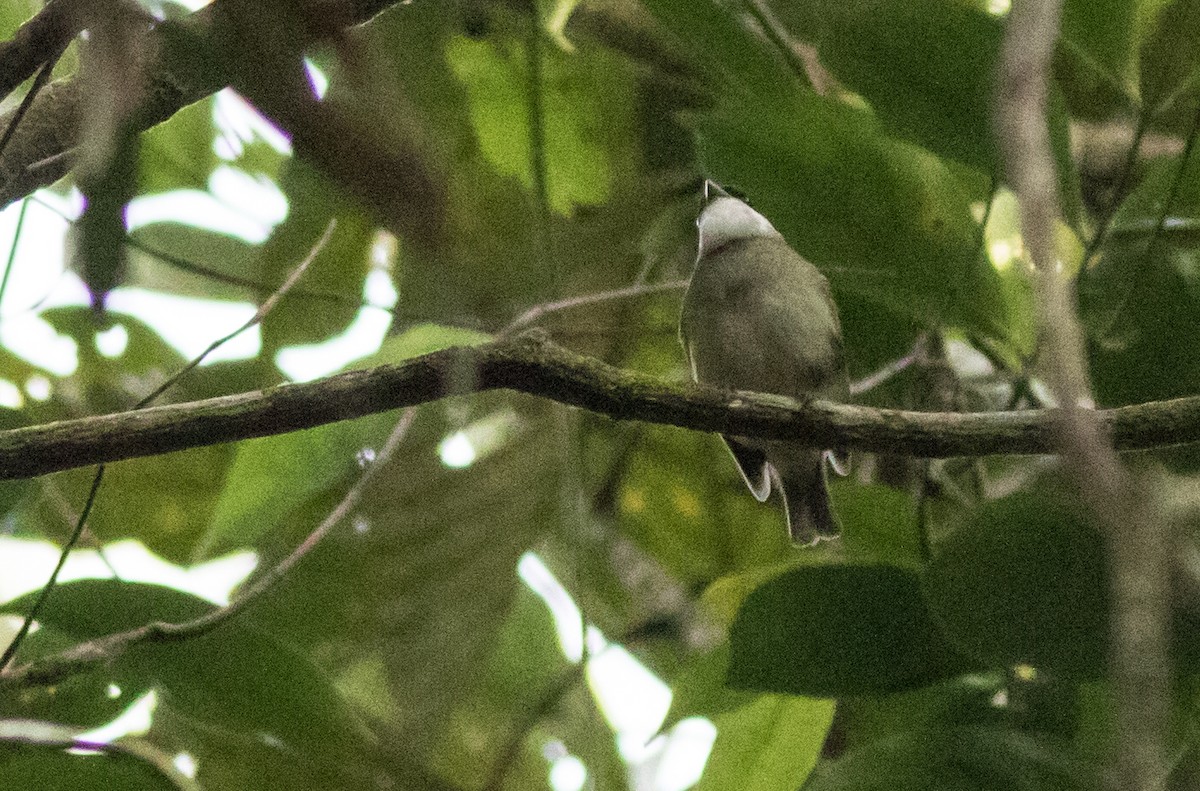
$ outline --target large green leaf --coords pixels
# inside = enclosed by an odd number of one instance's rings
[[[887,138],[867,114],[813,95],[804,95],[789,104],[769,106],[731,105],[696,120],[704,162],[714,177],[742,188],[796,249],[826,271],[836,289],[854,292],[928,325],[951,325],[997,339],[1007,338],[1007,310],[998,276],[979,256],[979,229],[970,212],[971,197],[945,163],[919,148]]]
[[[1072,676],[1094,677],[1102,672],[1108,648],[1107,599],[1101,538],[1084,519],[1081,505],[1065,491],[1054,490],[1037,496],[1022,493],[981,507],[970,522],[942,543],[925,579],[925,592],[932,613],[944,629],[947,636],[968,653],[998,667],[1021,663]]]
[[[803,783],[816,764],[833,718],[834,701],[779,695],[761,695],[751,703],[720,715],[714,720],[718,733],[700,782],[697,787],[701,791],[791,791]]]
[[[732,650],[728,682],[737,688],[823,697],[886,693],[926,685],[962,672],[970,665],[943,639],[922,601],[917,575],[893,566],[827,566],[800,567],[775,578],[755,590],[745,601],[729,633]]]
[[[339,672],[375,663],[393,705],[379,705],[374,713],[411,758],[424,760],[437,748],[454,712],[475,694],[519,582],[516,573],[518,560],[559,517],[563,437],[553,415],[544,406],[501,393],[476,395],[467,403],[432,406],[419,413],[403,444],[387,466],[380,469],[349,520],[332,533],[281,584],[273,600],[260,604],[259,615],[277,632],[314,653]],[[257,545],[268,563],[291,548],[336,506],[346,490],[339,482],[292,504],[280,529],[260,537]],[[474,425],[463,423],[471,415],[504,416],[507,429],[489,449],[478,445],[478,458],[464,470],[444,466],[436,449],[444,438]]]
[[[313,663],[259,629],[249,614],[201,637],[174,643],[141,645],[118,657],[114,663],[154,682],[175,706],[213,727],[240,733],[243,737],[282,750],[304,753],[335,766],[342,764],[369,744],[369,735],[321,671]],[[213,606],[188,594],[168,588],[110,580],[83,580],[58,586],[39,614],[39,622],[81,641],[137,627],[158,620],[180,622],[204,615]],[[5,604],[6,612],[25,613],[35,593]]]
[[[337,223],[326,244],[311,262],[301,281],[306,289],[343,297],[330,300],[284,300],[264,319],[262,327],[264,353],[271,354],[284,346],[321,341],[343,330],[357,314],[364,281],[370,267],[370,251],[375,228],[373,221],[361,206],[339,194],[337,186],[304,162],[293,160],[288,163],[280,185],[289,201],[289,212],[260,249],[255,271],[262,282],[272,285],[282,283],[312,251],[331,221]]]
[[[1098,398],[1103,405],[1134,403],[1193,394],[1200,390],[1200,258],[1196,246],[1196,229],[1192,219],[1200,209],[1200,157],[1193,156],[1185,166],[1177,156],[1152,163],[1143,180],[1119,207],[1099,264],[1085,276],[1080,292],[1081,312],[1089,333],[1092,372]],[[1176,182],[1179,186],[1161,231],[1156,230],[1163,215],[1163,204]]]
[[[1144,24],[1138,27],[1145,37],[1141,52],[1140,83],[1142,100],[1148,111],[1153,113],[1156,124],[1173,129],[1185,130],[1194,112],[1194,106],[1200,87],[1200,43],[1195,34],[1200,21],[1200,7],[1189,0],[1159,0],[1146,3],[1141,15]]]
[[[377,415],[351,422],[338,423],[305,431],[251,440],[239,444],[199,551],[201,555],[213,555],[241,546],[252,546],[286,519],[289,511],[347,478],[368,463],[396,418],[392,415]],[[449,346],[472,345],[486,341],[488,337],[479,333],[434,325],[423,325],[386,340],[377,353],[354,364],[355,369],[385,363],[395,363]]]

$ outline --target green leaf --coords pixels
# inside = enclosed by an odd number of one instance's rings
[[[646,0],[645,5],[671,34],[677,37],[692,56],[689,66],[704,74],[703,84],[718,95],[738,95],[753,94],[765,103],[786,100],[807,85],[807,76],[792,70],[779,52],[767,48],[762,37],[749,29],[730,5],[712,0]]]
[[[806,30],[813,31],[824,65],[852,90],[866,97],[890,134],[917,142],[945,158],[957,160],[988,174],[995,172],[998,158],[992,124],[995,72],[1003,30],[1001,20],[964,4],[939,0],[868,0],[851,4],[819,1],[793,13],[820,15],[820,23]]]
[[[176,791],[194,787],[175,771],[173,777],[149,762],[124,754],[71,754],[60,748],[39,747],[19,743],[29,736],[40,738],[69,738],[79,734],[75,730],[53,725],[26,721],[11,723],[0,721],[0,733],[5,737],[0,743],[0,783],[6,788],[37,789],[41,791],[106,791],[111,788],[126,791]],[[165,769],[169,767],[168,756],[162,756]],[[10,738],[18,743],[6,743]]]
[[[1157,126],[1181,130],[1186,129],[1192,116],[1200,78],[1200,42],[1194,34],[1200,24],[1200,7],[1189,0],[1146,0],[1138,15],[1143,23],[1139,28],[1145,37],[1141,52],[1140,73],[1141,97],[1144,105],[1153,116]]]
[[[1085,275],[1080,290],[1081,315],[1087,327],[1090,341],[1090,364],[1099,401],[1106,406],[1142,402],[1193,394],[1200,389],[1200,280],[1200,257],[1195,244],[1197,227],[1192,219],[1200,209],[1200,157],[1193,156],[1182,174],[1180,157],[1161,159],[1149,166],[1144,179],[1119,207],[1099,263]],[[1162,232],[1155,232],[1163,212],[1162,203],[1178,178],[1179,187]]]
[[[834,701],[781,695],[761,695],[751,703],[717,716],[714,720],[718,733],[697,791],[792,791],[803,783],[816,764],[833,718]]]
[[[1060,37],[1063,49],[1072,56],[1081,60],[1084,67],[1074,80],[1085,79],[1089,70],[1130,98],[1136,95],[1138,80],[1138,47],[1139,17],[1145,13],[1144,9],[1158,1],[1132,0],[1067,0],[1063,6]]]
[[[755,501],[743,484],[729,451],[716,436],[647,427],[631,457],[618,491],[617,513],[621,530],[678,579],[690,583],[706,583],[722,575],[776,560],[790,551],[782,514],[775,501],[763,505]],[[695,472],[686,477],[679,474],[680,469],[690,469]]]
[[[601,204],[608,200],[613,175],[605,140],[607,126],[617,120],[613,110],[621,103],[608,74],[613,65],[603,63],[603,52],[593,51],[568,53],[556,48],[543,48],[543,115],[548,193],[551,207],[562,215],[571,215],[577,206]],[[446,51],[447,62],[467,92],[471,118],[483,154],[503,176],[516,176],[528,191],[533,187],[530,106],[526,40],[514,39],[475,40],[460,36],[449,40]],[[587,69],[584,64],[595,61],[597,68]]]
[[[130,234],[132,243],[128,249],[130,269],[127,285],[207,299],[259,299],[267,289],[256,290],[240,283],[257,281],[254,267],[259,248],[232,235],[171,221],[146,224]]]
[[[947,636],[965,651],[997,668],[1022,663],[1077,678],[1095,678],[1102,674],[1108,649],[1108,597],[1104,575],[1103,547],[1099,534],[1082,518],[1083,506],[1066,492],[1052,488],[1047,491],[1017,494],[982,506],[967,524],[942,542],[925,578],[925,594],[932,614]]]
[[[744,708],[762,697],[746,691],[732,688],[726,685],[730,656],[730,649],[727,643],[691,659],[671,682],[672,696],[670,709],[660,728],[660,732],[668,731],[682,720],[698,716],[712,720],[720,715]]]
[[[322,341],[345,329],[358,313],[365,278],[370,269],[370,252],[375,230],[374,223],[358,204],[342,196],[334,184],[300,160],[290,160],[280,186],[289,200],[289,213],[258,251],[258,260],[254,268],[258,279],[273,288],[282,283],[311,252],[332,221],[337,223],[327,244],[317,254],[300,281],[305,289],[341,296],[341,300],[283,300],[265,318],[262,325],[264,355],[273,356],[278,349],[287,346]]]
[[[923,686],[959,673],[968,665],[942,637],[927,612],[916,575],[893,566],[830,566],[801,567],[774,578],[754,591],[743,604],[729,634],[732,652],[728,682],[736,688],[822,697],[886,693]]]
[[[257,628],[251,615],[245,614],[206,635],[176,643],[143,644],[116,658],[113,664],[155,681],[176,706],[209,725],[238,732],[255,741],[274,741],[294,750],[336,764],[362,749],[367,734],[327,679],[314,664]],[[211,611],[214,606],[188,594],[168,588],[110,580],[82,580],[57,586],[39,615],[39,623],[83,641],[130,629],[155,621],[183,622]],[[24,613],[36,592],[3,605],[6,612]]]
[[[442,438],[459,429],[461,421],[435,408],[420,412],[404,444],[390,464],[378,471],[349,523],[338,527],[279,587],[271,601],[261,602],[258,613],[273,630],[308,648],[334,668],[377,654],[384,660],[388,690],[401,705],[387,725],[411,757],[425,758],[437,748],[453,712],[476,692],[519,583],[517,561],[550,526],[559,522],[561,441],[551,416],[540,407],[500,393],[472,398],[472,408],[489,413],[510,408],[517,417],[516,429],[502,444],[464,470],[443,466],[435,449]],[[343,492],[337,488],[290,511],[290,529],[259,543],[267,559],[290,550],[295,541],[328,514]]]
[[[730,105],[696,120],[705,166],[712,175],[745,191],[797,250],[825,270],[837,291],[850,291],[927,325],[951,325],[1003,341],[1007,336],[1007,310],[998,276],[979,254],[979,228],[971,214],[971,197],[948,166],[922,149],[889,139],[865,113],[809,94],[788,105],[766,106]]]
[[[222,491],[213,510],[212,519],[198,551],[201,556],[210,557],[240,546],[252,546],[288,517],[289,511],[360,470],[395,420],[395,415],[376,415],[356,420],[239,443]],[[484,343],[489,337],[473,331],[422,324],[401,335],[387,338],[377,353],[351,366],[360,369],[379,364],[398,362],[447,347]]]
[[[183,108],[164,122],[143,133],[138,182],[139,193],[147,194],[165,192],[176,189],[206,190],[211,172],[220,164],[212,146],[216,133],[212,120],[215,99],[210,96]]]

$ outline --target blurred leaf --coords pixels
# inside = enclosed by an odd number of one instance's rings
[[[942,542],[925,578],[925,591],[930,610],[949,638],[969,654],[997,667],[1022,663],[1073,677],[1094,678],[1102,673],[1108,651],[1107,599],[1101,538],[1083,518],[1083,507],[1062,488],[1051,488],[1035,494],[1023,493],[982,505],[967,524]]]
[[[720,714],[715,718],[718,734],[697,790],[704,791],[744,790],[749,791],[791,791],[803,783],[816,764],[833,718],[834,702],[781,695],[761,695],[755,701],[737,709]]]
[[[1137,35],[1142,31],[1144,18],[1162,0],[1067,0],[1063,7],[1060,38],[1063,46],[1070,54],[1083,60],[1087,67],[1098,72],[1128,97],[1136,96],[1139,72]]]
[[[203,557],[210,557],[240,546],[252,546],[286,517],[291,509],[344,480],[372,459],[378,443],[382,442],[397,415],[383,414],[302,431],[250,440],[238,444],[233,461],[198,553]],[[426,353],[456,345],[473,345],[487,341],[489,337],[467,330],[423,324],[384,341],[378,352],[350,366],[360,369],[386,363],[396,363]]]
[[[992,125],[994,76],[1003,31],[1000,19],[960,3],[937,0],[866,0],[852,4],[820,1],[787,9],[784,17],[811,16],[812,27],[795,29],[814,37],[824,65],[849,87],[866,98],[891,134],[920,143],[941,156],[957,160],[990,174],[996,171],[997,154]]]
[[[830,566],[799,567],[764,583],[746,599],[730,632],[731,654],[729,684],[741,689],[825,697],[893,692],[926,685],[963,671],[968,665],[941,636],[922,602],[917,575],[891,566]]]
[[[36,686],[26,687],[13,694],[0,697],[0,720],[35,720],[83,729],[99,727],[113,720],[150,688],[151,680],[130,673],[125,667],[98,667],[88,672],[70,676],[50,687]],[[35,660],[73,647],[79,641],[53,627],[43,627],[31,631],[21,645],[21,662]]]
[[[893,738],[878,741],[819,766],[805,787],[806,791],[992,791],[1085,791],[1096,787],[1100,773],[1070,760],[1066,744],[1000,729],[975,726],[940,732],[898,732]]]
[[[820,0],[806,4],[776,3],[781,16],[796,36],[811,42],[821,53],[821,64],[848,87],[865,98],[889,135],[919,144],[940,157],[965,164],[994,179],[1000,177],[999,156],[993,126],[995,75],[1003,32],[1002,19],[968,4],[943,0],[863,0],[850,4]],[[1050,105],[1049,117],[1063,208],[1073,225],[1080,220],[1081,200],[1071,152],[1065,106],[1056,94]]]
[[[155,709],[152,727],[147,737],[175,754],[184,753],[193,759],[196,769],[196,781],[204,791],[348,791],[359,791],[398,773],[399,760],[384,770],[372,755],[364,755],[364,748],[348,752],[337,760],[323,753],[297,750],[261,735],[249,738],[244,734],[229,729],[215,728],[208,722],[193,717],[186,706],[178,707],[169,699],[164,699]],[[411,782],[415,778],[404,778],[410,781],[398,786],[415,791],[451,791],[440,787]]]
[[[511,740],[520,743],[530,740],[542,719],[552,716],[573,686],[584,687],[582,668],[572,667],[563,655],[550,611],[537,595],[522,584],[515,592],[511,608],[496,638],[495,648],[484,670],[483,682],[476,691],[459,702],[441,739],[436,743],[431,762],[441,777],[456,788],[483,788],[510,757],[507,753]],[[540,754],[536,759],[540,769],[546,765]]]
[[[870,485],[832,480],[831,487],[835,508],[843,526],[842,548],[845,558],[857,563],[884,563],[920,572],[924,564],[919,543],[916,501],[911,494],[878,484]]]
[[[690,65],[706,74],[705,85],[719,94],[742,95],[753,94],[765,103],[786,100],[807,84],[806,75],[792,71],[778,52],[770,51],[761,37],[750,30],[730,5],[712,0],[689,2],[685,0],[646,0],[645,4],[671,34],[678,37],[685,48],[694,55]]]
[[[370,251],[375,229],[374,223],[355,202],[341,196],[337,188],[323,176],[300,160],[290,160],[280,185],[289,200],[289,212],[260,249],[254,270],[261,281],[273,288],[282,283],[309,254],[332,220],[337,223],[329,242],[318,254],[300,281],[304,289],[344,296],[346,301],[284,299],[264,320],[262,325],[264,354],[270,357],[281,347],[325,340],[345,329],[358,313],[365,278],[370,268]]]
[[[1140,75],[1141,98],[1144,106],[1154,116],[1156,123],[1183,130],[1195,111],[1200,75],[1200,43],[1195,34],[1200,25],[1200,7],[1189,0],[1146,0],[1141,16],[1146,25],[1141,29],[1153,31],[1147,35],[1141,52]]]
[[[241,733],[244,738],[281,749],[309,755],[335,767],[362,749],[368,735],[322,673],[309,661],[258,629],[250,615],[245,614],[206,635],[178,643],[144,644],[117,658],[113,663],[155,680],[174,705],[208,725]],[[58,585],[39,614],[39,622],[82,641],[141,626],[154,621],[183,622],[209,612],[214,606],[183,592],[162,587],[111,580],[84,580]],[[34,593],[4,605],[6,612],[23,613],[30,606]]]
[[[255,266],[259,248],[231,235],[171,221],[146,224],[130,234],[132,243],[128,249],[130,261],[130,274],[126,281],[128,285],[152,289],[169,293],[211,299],[245,299],[261,296],[240,282],[258,282]],[[206,274],[205,270],[216,274]]]
[[[564,52],[556,48],[543,48],[543,121],[545,128],[547,183],[551,207],[560,214],[571,215],[577,205],[601,204],[609,197],[612,175],[606,147],[606,125],[613,121],[610,109],[616,102],[615,85],[599,53],[589,53],[587,57],[599,67],[592,70],[578,68],[583,55]],[[528,67],[526,42],[511,39],[490,41],[456,37],[447,42],[446,60],[466,90],[473,124],[483,154],[502,176],[517,176],[527,191],[533,188]]]
[[[814,96],[802,96],[790,106],[756,107],[728,105],[719,113],[697,119],[705,164],[714,177],[742,188],[799,252],[825,269],[836,289],[854,292],[925,324],[949,324],[999,340],[1007,338],[1007,311],[996,272],[979,257],[979,231],[970,211],[971,198],[944,163],[918,148],[887,139],[865,114]]]
[[[215,98],[210,96],[182,109],[165,122],[154,127],[141,135],[141,155],[139,161],[138,190],[144,194],[158,193],[178,189],[207,190],[209,175],[219,164],[213,145],[216,132],[212,119]]]
[[[6,788],[36,789],[40,791],[102,791],[117,789],[132,791],[176,791],[195,787],[190,784],[179,783],[152,764],[124,754],[72,754],[61,748],[49,748],[9,743],[4,740],[0,742],[0,783]],[[7,737],[19,739],[21,730],[36,727],[40,734],[48,728],[40,723],[16,723],[0,722],[0,729]],[[53,729],[66,737],[72,730],[60,727]]]
[[[672,699],[669,711],[660,728],[660,732],[668,731],[681,721],[690,717],[700,716],[713,720],[723,714],[745,708],[763,696],[726,686],[731,651],[726,643],[716,648],[692,658],[677,677],[671,681]]]
[[[37,0],[13,0],[0,5],[0,37],[6,40],[11,38],[20,25],[26,22],[42,9],[42,4]]]
[[[838,758],[821,760],[805,788],[827,791],[848,789],[920,791],[1010,791],[1082,791],[1098,787],[1098,765],[1088,765],[1064,736],[1047,729],[1024,709],[1019,683],[996,676],[971,675],[903,694],[846,700],[839,707],[840,732],[831,737]]]
[[[561,441],[554,414],[541,404],[496,393],[473,396],[468,409],[481,416],[511,410],[516,421],[502,443],[463,470],[445,467],[436,449],[441,440],[463,427],[463,411],[450,404],[423,408],[391,463],[379,471],[346,525],[339,526],[280,586],[272,601],[260,603],[259,615],[273,630],[313,652],[330,668],[346,668],[373,657],[382,657],[390,696],[396,703],[394,718],[385,725],[411,760],[425,760],[437,747],[452,714],[484,684],[483,672],[520,584],[515,571],[519,559],[554,522],[559,512]],[[267,562],[290,549],[342,499],[343,487],[333,485],[291,508],[283,529],[261,537],[259,547]]]
[[[1105,406],[1142,402],[1192,394],[1200,390],[1200,278],[1200,255],[1197,251],[1194,223],[1188,219],[1200,213],[1200,157],[1193,156],[1181,175],[1179,157],[1158,160],[1148,168],[1145,178],[1119,207],[1101,261],[1083,278],[1080,292],[1081,314],[1088,329],[1092,370],[1098,400]],[[1162,203],[1178,175],[1180,188],[1161,232],[1155,231],[1163,211]]]
[[[716,436],[647,426],[621,480],[616,505],[620,529],[685,584],[704,583],[742,568],[751,567],[783,557],[789,549],[783,517],[775,501],[765,505],[755,501],[743,483],[728,451]]]

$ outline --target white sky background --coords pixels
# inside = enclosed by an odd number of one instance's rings
[[[696,782],[716,735],[708,721],[693,719],[678,724],[669,735],[655,737],[670,704],[670,689],[620,646],[608,644],[594,626],[585,628],[578,608],[536,555],[527,554],[520,564],[520,577],[545,601],[554,615],[565,655],[573,662],[582,661],[582,635],[588,634],[588,681],[631,769],[631,787],[640,791],[681,791]],[[0,345],[58,376],[70,376],[77,364],[75,342],[58,334],[37,315],[41,309],[89,303],[87,290],[63,260],[69,218],[77,217],[83,203],[78,193],[63,197],[43,190],[28,205],[0,312]],[[226,233],[257,245],[267,238],[272,227],[286,217],[287,200],[271,182],[223,165],[211,175],[208,191],[187,190],[135,199],[126,215],[131,230],[153,221],[174,220]],[[253,304],[196,299],[131,288],[118,288],[106,302],[112,313],[132,315],[151,327],[186,358],[194,358],[213,341],[243,324],[257,308]],[[149,553],[137,541],[106,546],[106,554],[124,579],[166,584],[221,604],[257,563],[253,553],[242,553],[189,569],[178,568]],[[345,333],[319,345],[281,350],[275,362],[291,380],[305,380],[325,375],[377,350],[390,323],[388,311],[365,306]],[[48,576],[58,552],[50,544],[0,537],[0,601],[39,588]],[[219,93],[214,117],[219,133],[213,147],[226,162],[234,159],[240,146],[258,136],[286,153],[288,141],[229,90]],[[588,786],[586,767],[558,744],[546,744],[548,778],[555,791],[579,791]],[[37,376],[27,382],[0,382],[0,405],[18,407],[28,398],[46,399],[53,384]],[[94,735],[110,738],[147,729],[155,701],[151,697],[132,704],[127,717]],[[70,558],[62,580],[110,575],[93,550],[78,550]],[[255,356],[262,346],[258,328],[253,328],[219,350],[206,362]],[[364,301],[387,308],[397,300],[389,274],[381,268],[367,279]],[[469,466],[475,457],[468,438],[460,432],[442,444],[443,462],[452,467]],[[20,205],[15,204],[0,212],[0,253],[9,250],[16,234]],[[116,329],[96,338],[100,352],[118,357],[125,349],[127,335]],[[314,88],[323,93],[324,78],[313,70]]]

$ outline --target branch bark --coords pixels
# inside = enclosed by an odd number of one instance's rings
[[[672,425],[687,429],[766,438],[803,440],[820,447],[844,446],[853,449],[934,458],[983,455],[1055,453],[1058,410],[975,413],[928,413],[881,409],[817,401],[802,403],[779,396],[724,391],[691,384],[668,384],[647,375],[621,370],[558,346],[537,330],[477,347],[457,347],[418,357],[403,363],[353,371],[311,382],[193,402],[60,422],[0,432],[0,479],[24,478],[72,468],[290,432],[477,391],[509,389],[619,419]],[[1140,450],[1200,441],[1200,396],[1099,411],[1095,416],[1121,450]]]
[[[87,98],[77,77],[54,81],[37,97],[0,160],[0,209],[61,178],[69,172],[75,160],[72,152],[79,143],[81,111]],[[178,43],[158,29],[150,33],[148,49],[157,55],[146,67],[143,101],[134,124],[140,132],[162,123],[184,107],[224,87],[221,79],[203,69],[181,70],[178,63],[194,63],[193,53],[177,52]],[[299,6],[305,18],[298,47],[304,48],[345,28],[364,23],[383,10],[395,4],[395,0],[305,0]],[[218,20],[235,15],[241,0],[218,0],[189,16],[183,26],[201,35],[215,27]],[[16,47],[16,39],[0,46],[0,76],[11,72],[15,78],[27,70],[26,46]],[[39,23],[38,51],[47,41],[62,38],[45,23]],[[34,19],[54,19],[65,15],[49,13],[50,6]],[[0,128],[4,128],[13,116],[11,112],[0,117]],[[344,153],[339,149],[334,153],[339,157]]]
[[[1016,0],[1009,15],[999,71],[1001,81],[997,105],[998,140],[1004,151],[1007,180],[1019,199],[1022,236],[1033,263],[1044,377],[1059,407],[1054,423],[1055,444],[1091,515],[1105,532],[1113,615],[1110,630],[1110,668],[1116,697],[1115,732],[1122,734],[1109,787],[1142,791],[1162,787],[1168,766],[1166,732],[1171,719],[1172,671],[1170,652],[1171,538],[1166,521],[1146,507],[1146,498],[1118,459],[1106,425],[1093,409],[1083,329],[1076,312],[1073,283],[1064,272],[1055,243],[1055,226],[1059,221],[1058,190],[1047,115],[1051,63],[1059,34],[1062,0]]]

